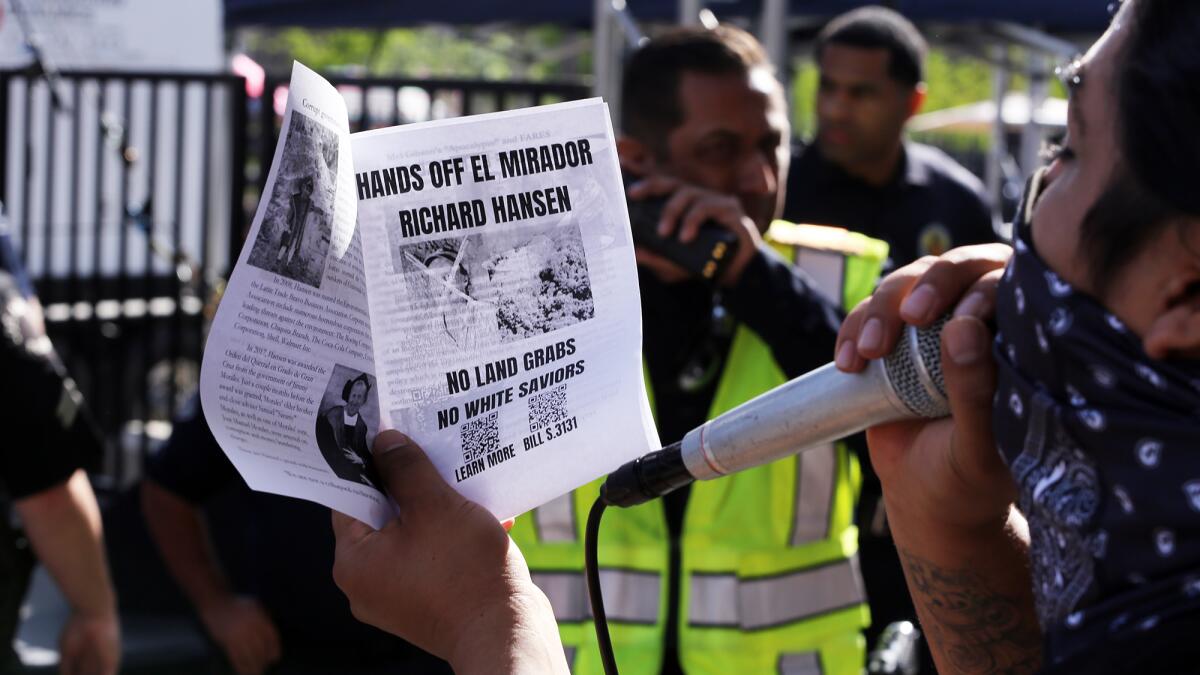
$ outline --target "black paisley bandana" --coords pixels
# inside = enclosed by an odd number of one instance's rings
[[[999,370],[994,419],[997,444],[1020,490],[1019,507],[1029,520],[1034,591],[1040,621],[1047,636],[1047,664],[1126,633],[1148,630],[1157,623],[1200,608],[1200,362],[1158,362],[1146,356],[1140,340],[1096,300],[1070,286],[1045,265],[1033,249],[1028,214],[1039,181],[1035,177],[1014,227],[1015,251],[998,291],[996,353]]]

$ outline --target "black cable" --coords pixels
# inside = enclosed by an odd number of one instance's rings
[[[597,547],[600,522],[606,505],[602,497],[596,500],[588,515],[585,532],[585,564],[586,578],[599,650],[605,675],[619,675],[607,623],[607,618],[605,613],[599,576]]]

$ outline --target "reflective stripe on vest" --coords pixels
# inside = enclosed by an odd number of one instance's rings
[[[823,671],[819,654],[814,652],[790,653],[781,655],[778,666],[778,675],[822,675]]]
[[[796,500],[789,543],[794,547],[810,542],[826,539],[829,535],[830,515],[836,487],[837,473],[836,469],[837,452],[833,442],[824,445],[803,450],[797,456],[797,475]]]
[[[609,621],[654,625],[658,621],[661,580],[657,573],[632,570],[612,569],[600,569],[600,579],[606,614]],[[552,606],[556,622],[577,623],[593,618],[588,598],[585,575],[580,572],[565,571],[561,572],[531,572],[532,580],[546,595]]]
[[[843,292],[845,286],[846,258],[842,253],[836,252],[797,247],[795,251],[795,266],[805,272],[813,281],[817,289],[828,300],[837,306],[843,308],[844,303]]]
[[[820,291],[845,311],[849,311],[864,298],[872,293],[890,249],[887,243],[836,227],[789,223],[785,221],[774,221],[766,237],[781,254],[788,249],[787,256],[811,277]]]
[[[538,541],[544,543],[574,543],[576,539],[576,527],[573,498],[574,492],[563,495],[535,509],[533,515]]]
[[[690,625],[698,627],[719,627],[752,630],[771,628],[799,621],[830,612],[859,605],[865,601],[856,556],[817,567],[775,576],[755,578],[739,578],[734,574],[694,573],[691,578],[688,620]]]

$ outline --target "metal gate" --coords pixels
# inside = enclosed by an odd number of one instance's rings
[[[288,80],[268,77],[262,98],[249,98],[240,75],[63,71],[51,86],[44,77],[29,72],[0,72],[0,201],[47,314],[47,330],[97,417],[109,444],[103,470],[96,480],[100,488],[124,487],[138,478],[146,451],[169,435],[171,417],[196,388],[206,326],[223,282],[238,252],[273,154]],[[329,77],[347,102],[352,131],[583,98],[590,92],[581,84],[339,77]]]
[[[175,407],[195,387],[203,344],[204,310],[234,256],[245,221],[241,197],[245,188],[244,166],[246,97],[241,77],[222,75],[74,71],[61,73],[53,83],[29,73],[0,72],[0,194],[13,235],[46,310],[47,330],[93,410],[109,442],[100,485],[122,484],[139,474],[140,459],[150,444],[165,437]]]

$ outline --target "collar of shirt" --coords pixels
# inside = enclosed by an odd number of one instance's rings
[[[343,408],[344,418],[344,422],[346,426],[350,426],[352,427],[356,425],[358,420],[358,414],[352,415],[348,413]]]
[[[928,185],[931,179],[931,173],[927,164],[913,150],[909,143],[905,142],[902,147],[899,167],[891,181],[883,186],[872,186],[846,171],[840,166],[829,160],[822,154],[818,145],[814,142],[806,151],[806,155],[810,153],[824,169],[816,174],[820,179],[831,184],[850,184],[865,190],[876,191],[902,189],[912,186],[923,187]]]

